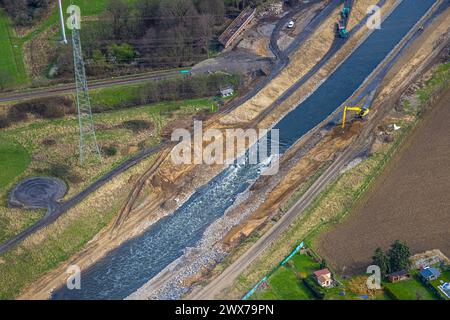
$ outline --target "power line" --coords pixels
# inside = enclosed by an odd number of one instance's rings
[[[72,38],[74,62],[74,70],[76,86],[76,91],[78,115],[80,131],[80,146],[79,150],[80,162],[82,166],[89,160],[102,159],[96,137],[92,114],[89,92],[87,82],[79,32],[78,28],[73,28],[72,33]]]

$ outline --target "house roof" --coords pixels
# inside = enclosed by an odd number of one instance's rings
[[[389,277],[398,277],[407,276],[409,274],[408,271],[404,270],[399,270],[401,271],[394,272],[387,275]]]
[[[318,279],[321,275],[322,276],[330,274],[330,272],[326,267],[325,269],[319,270],[314,272],[314,274]]]
[[[322,275],[317,278],[320,283],[324,283],[330,280],[330,278],[324,275]]]
[[[221,93],[222,92],[225,92],[234,91],[234,88],[231,86],[228,86],[220,88]]]
[[[425,269],[420,272],[422,273],[420,273],[423,277],[428,278],[432,276],[438,276],[440,275],[440,271],[438,269],[430,267],[431,268],[425,268]]]

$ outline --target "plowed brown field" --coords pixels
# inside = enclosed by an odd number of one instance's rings
[[[319,236],[315,241],[317,250],[339,274],[351,274],[363,271],[370,263],[374,250],[379,246],[386,249],[397,239],[405,241],[415,253],[438,248],[446,255],[450,257],[450,90],[448,90],[420,124],[378,179],[357,208],[349,216],[343,223]]]

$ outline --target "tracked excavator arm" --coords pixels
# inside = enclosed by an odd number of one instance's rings
[[[345,128],[345,125],[348,111],[355,111],[356,113],[356,118],[359,119],[363,119],[369,114],[370,110],[367,108],[363,108],[356,106],[352,107],[348,106],[345,106],[342,119],[342,128]]]

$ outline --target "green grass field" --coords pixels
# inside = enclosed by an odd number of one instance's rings
[[[142,148],[154,146],[160,142],[162,130],[170,121],[185,118],[199,112],[207,112],[214,109],[214,102],[210,97],[180,101],[172,101],[137,107],[94,114],[94,119],[99,147],[115,146],[117,154],[110,156],[104,156],[101,165],[96,164],[90,165],[81,170],[78,161],[78,151],[79,137],[78,120],[76,115],[71,115],[61,119],[34,119],[33,121],[23,122],[2,131],[1,136],[8,141],[17,141],[18,145],[23,146],[25,154],[24,161],[30,162],[28,154],[40,160],[31,162],[28,175],[53,175],[51,168],[57,165],[69,166],[72,173],[79,176],[83,182],[76,184],[66,181],[69,185],[69,195],[75,193],[119,163],[138,152]],[[149,124],[149,128],[136,132],[124,126],[125,121],[143,121]],[[15,171],[10,170],[4,174],[10,176],[8,183],[18,175]],[[11,162],[11,155],[5,153],[4,160]],[[50,146],[42,142],[49,140],[55,141]],[[59,178],[66,179],[63,175]]]
[[[82,16],[91,16],[99,14],[105,10],[107,6],[108,0],[72,0],[72,4],[76,5],[80,7]],[[56,6],[49,17],[34,28],[32,32],[28,33],[27,35],[20,39],[21,44],[33,38],[40,33],[44,31],[48,28],[54,24],[59,22],[59,14],[58,9]],[[71,2],[70,0],[63,0],[62,3],[65,17],[69,16],[66,13],[68,7],[70,6]],[[127,2],[131,3],[136,0],[128,0]]]
[[[438,287],[438,286],[442,285],[442,282],[446,283],[450,283],[450,271],[444,271],[439,278],[439,279],[432,281],[431,280],[431,284],[446,300],[450,300],[446,297],[445,297]]]
[[[424,286],[420,280],[419,280],[417,275],[413,275],[412,279],[403,281],[396,283],[387,283],[383,285],[393,294],[396,299],[401,300],[437,300],[436,296],[435,296],[431,290]]]
[[[18,124],[2,131],[0,135],[0,177],[8,173],[8,186],[21,175],[30,176],[48,173],[51,166],[56,164],[69,166],[71,172],[79,175],[83,180],[79,183],[67,181],[69,188],[69,197],[118,164],[138,152],[142,143],[146,147],[157,144],[161,137],[161,131],[170,121],[188,118],[199,112],[212,110],[215,102],[210,98],[204,98],[181,101],[173,101],[139,107],[94,114],[94,121],[97,127],[98,141],[101,146],[115,145],[118,151],[113,157],[104,155],[102,163],[88,166],[82,170],[78,165],[78,122],[75,114],[62,119],[47,120],[39,119]],[[43,274],[55,268],[60,263],[78,251],[108,223],[120,208],[132,185],[129,181],[131,176],[139,176],[153,161],[151,157],[121,175],[102,189],[88,197],[84,202],[64,215],[53,225],[49,227],[52,231],[44,235],[38,235],[34,242],[21,244],[18,248],[0,257],[0,299],[12,298],[25,286]],[[0,243],[10,238],[42,217],[46,210],[35,211],[7,208],[4,204],[9,188],[0,189],[0,196],[3,200],[0,206]],[[124,122],[137,120],[153,124],[150,128],[137,132],[124,126]],[[57,142],[50,145],[43,143],[47,138]],[[9,166],[18,167],[14,171]],[[18,141],[13,143],[5,141]]]
[[[23,83],[27,81],[27,77],[22,56],[22,52],[19,46],[14,41],[14,32],[12,28],[10,19],[6,15],[3,10],[0,9],[0,47],[2,48],[0,51],[0,76],[4,77],[4,81],[0,80],[0,90],[2,86],[6,86]]]
[[[9,18],[1,8],[0,11],[0,45],[2,49],[0,52],[0,76],[7,73],[10,80],[4,85],[9,86],[27,83],[29,81],[23,59],[23,48],[24,44],[46,30],[53,25],[59,22],[59,16],[58,9],[56,6],[52,11],[49,17],[38,24],[32,30],[22,37],[16,37],[12,24]],[[99,14],[105,10],[109,0],[72,0],[72,3],[80,7],[82,16],[91,16]],[[63,10],[66,11],[71,2],[70,0],[63,0]],[[129,4],[136,0],[127,0]],[[0,86],[3,84],[0,81]]]
[[[10,139],[6,138],[2,135],[0,135],[0,190],[4,189],[8,185],[15,180],[15,178],[24,172],[27,168],[31,161],[31,157],[27,150],[17,143]]]
[[[97,127],[97,138],[101,148],[114,148],[117,153],[109,155],[104,154],[101,164],[95,163],[89,164],[82,169],[79,165],[78,152],[79,136],[78,121],[75,114],[62,119],[35,119],[31,121],[19,123],[0,132],[0,242],[4,241],[21,231],[41,217],[42,212],[19,209],[7,208],[6,199],[12,185],[22,178],[41,175],[56,176],[62,179],[67,183],[69,188],[67,197],[73,196],[95,180],[141,150],[155,145],[160,142],[163,128],[172,121],[190,117],[199,112],[209,111],[214,105],[213,99],[208,98],[181,101],[173,101],[122,110],[117,110],[94,115],[94,121]],[[147,125],[137,130],[125,125],[130,122],[143,123]],[[43,141],[53,141],[50,144]]]
[[[303,283],[301,279],[319,269],[319,264],[316,262],[309,256],[305,254],[296,254],[287,264],[279,269],[268,278],[268,285],[266,288],[258,290],[253,297],[250,298],[253,300],[306,300],[315,299],[311,292]]]

